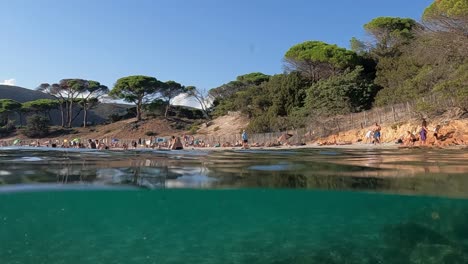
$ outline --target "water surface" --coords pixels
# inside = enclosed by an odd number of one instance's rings
[[[229,151],[143,151],[109,152],[83,150],[11,149],[0,149],[0,263],[468,263],[468,153],[464,150],[376,150],[324,149]]]

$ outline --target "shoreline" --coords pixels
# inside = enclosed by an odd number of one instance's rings
[[[316,143],[297,146],[289,146],[257,147],[250,147],[246,149],[239,147],[184,147],[184,149],[175,151],[231,151],[233,150],[244,151],[267,150],[286,150],[309,149],[333,149],[378,150],[416,149],[433,150],[468,150],[468,145],[435,146],[434,145],[420,146],[403,146],[399,144],[390,143],[374,144],[361,144],[329,145],[319,145]],[[166,148],[161,148],[141,147],[125,149],[121,147],[111,147],[107,149],[76,148],[51,147],[41,146],[37,147],[28,145],[12,145],[10,146],[0,146],[0,150],[9,148],[20,149],[22,148],[27,149],[44,149],[51,150],[55,149],[60,150],[64,150],[71,149],[76,150],[109,151],[133,151],[137,150],[150,151],[150,150],[157,151],[174,151]]]

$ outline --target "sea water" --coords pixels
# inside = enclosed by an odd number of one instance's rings
[[[329,149],[232,151],[140,151],[112,152],[15,148],[0,150],[0,263],[277,263],[468,263],[468,168],[466,150],[343,150]]]

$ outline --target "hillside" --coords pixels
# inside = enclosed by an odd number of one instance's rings
[[[54,97],[50,95],[37,91],[21,87],[16,86],[0,85],[0,98],[3,99],[11,99],[19,102],[22,103],[29,101],[31,101],[41,99],[53,99]]]
[[[174,135],[181,136],[185,134],[189,134],[188,128],[200,121],[191,119],[171,118],[167,119],[161,118],[156,118],[148,119],[137,122],[135,117],[130,119],[124,120],[109,124],[91,126],[86,128],[78,127],[71,129],[63,129],[60,127],[55,127],[51,128],[51,136],[48,138],[59,138],[63,139],[80,138],[91,138],[95,139],[110,138],[116,138],[128,140],[142,138],[149,138],[148,134],[152,134],[152,137],[168,137]],[[237,113],[217,118],[209,122],[208,128],[204,123],[197,133],[199,137],[212,136],[219,136],[236,134],[248,125],[248,119]],[[2,140],[10,140],[18,138],[28,139],[18,131]],[[187,127],[187,130],[181,129],[175,129],[178,127]]]
[[[209,125],[203,124],[196,134],[215,136],[215,137],[228,135],[239,134],[242,132],[242,129],[245,129],[249,123],[249,119],[237,112],[231,112],[227,114],[229,115],[222,116],[212,120],[207,124]]]

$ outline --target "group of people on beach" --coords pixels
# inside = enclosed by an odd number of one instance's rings
[[[410,131],[406,131],[406,133],[399,138],[395,143],[399,144],[403,144],[403,146],[413,146],[419,141],[418,145],[423,146],[427,145],[427,142],[429,131],[427,124],[427,120],[423,119],[421,125],[421,127],[417,133],[413,133]],[[367,132],[365,136],[365,142],[363,143],[370,144],[368,143],[375,144],[379,144],[382,142],[381,137],[381,126],[376,122]],[[438,144],[440,138],[440,134],[439,136],[441,125],[436,125],[433,130],[434,146]]]
[[[28,141],[15,140],[12,145],[24,145],[37,147],[68,148],[110,149],[121,149],[126,150],[130,148],[136,149],[139,148],[166,149],[171,150],[180,150],[186,148],[225,147],[239,147],[243,149],[247,149],[251,147],[267,147],[292,146],[287,140],[294,135],[285,133],[280,136],[277,140],[265,143],[249,143],[249,136],[244,128],[240,136],[240,139],[233,143],[227,142],[215,142],[211,145],[205,142],[201,139],[196,139],[193,135],[173,136],[169,138],[156,138],[132,140],[129,144],[128,141],[120,141],[114,138],[109,141],[108,139],[89,139],[82,141],[78,138],[71,140],[64,139],[63,141],[57,139],[45,141],[41,143],[39,140]],[[424,146],[428,145],[428,138],[429,130],[427,125],[427,121],[423,118],[420,128],[415,132],[407,131],[397,139],[396,143],[404,147],[419,146]],[[377,122],[365,133],[365,144],[382,144],[382,127]],[[350,141],[337,141],[337,136],[333,136],[333,140],[318,142],[317,145],[349,145],[354,143]],[[430,140],[429,144],[439,145],[440,140],[444,138],[440,136],[441,125],[436,125],[433,129],[433,137],[434,141]],[[0,146],[6,146],[11,145],[5,142],[0,141]],[[361,138],[356,142],[362,142]],[[306,145],[304,143],[299,145]]]
[[[397,143],[402,144],[405,146],[413,146],[419,141],[419,146],[424,146],[428,145],[427,139],[428,139],[429,130],[427,124],[427,122],[424,118],[421,124],[421,127],[418,133],[417,132],[418,136],[410,131],[406,131],[406,135],[403,136],[399,139],[398,139]],[[433,130],[434,145],[438,145],[439,144],[440,136],[440,131],[441,127],[440,125],[436,125]]]

